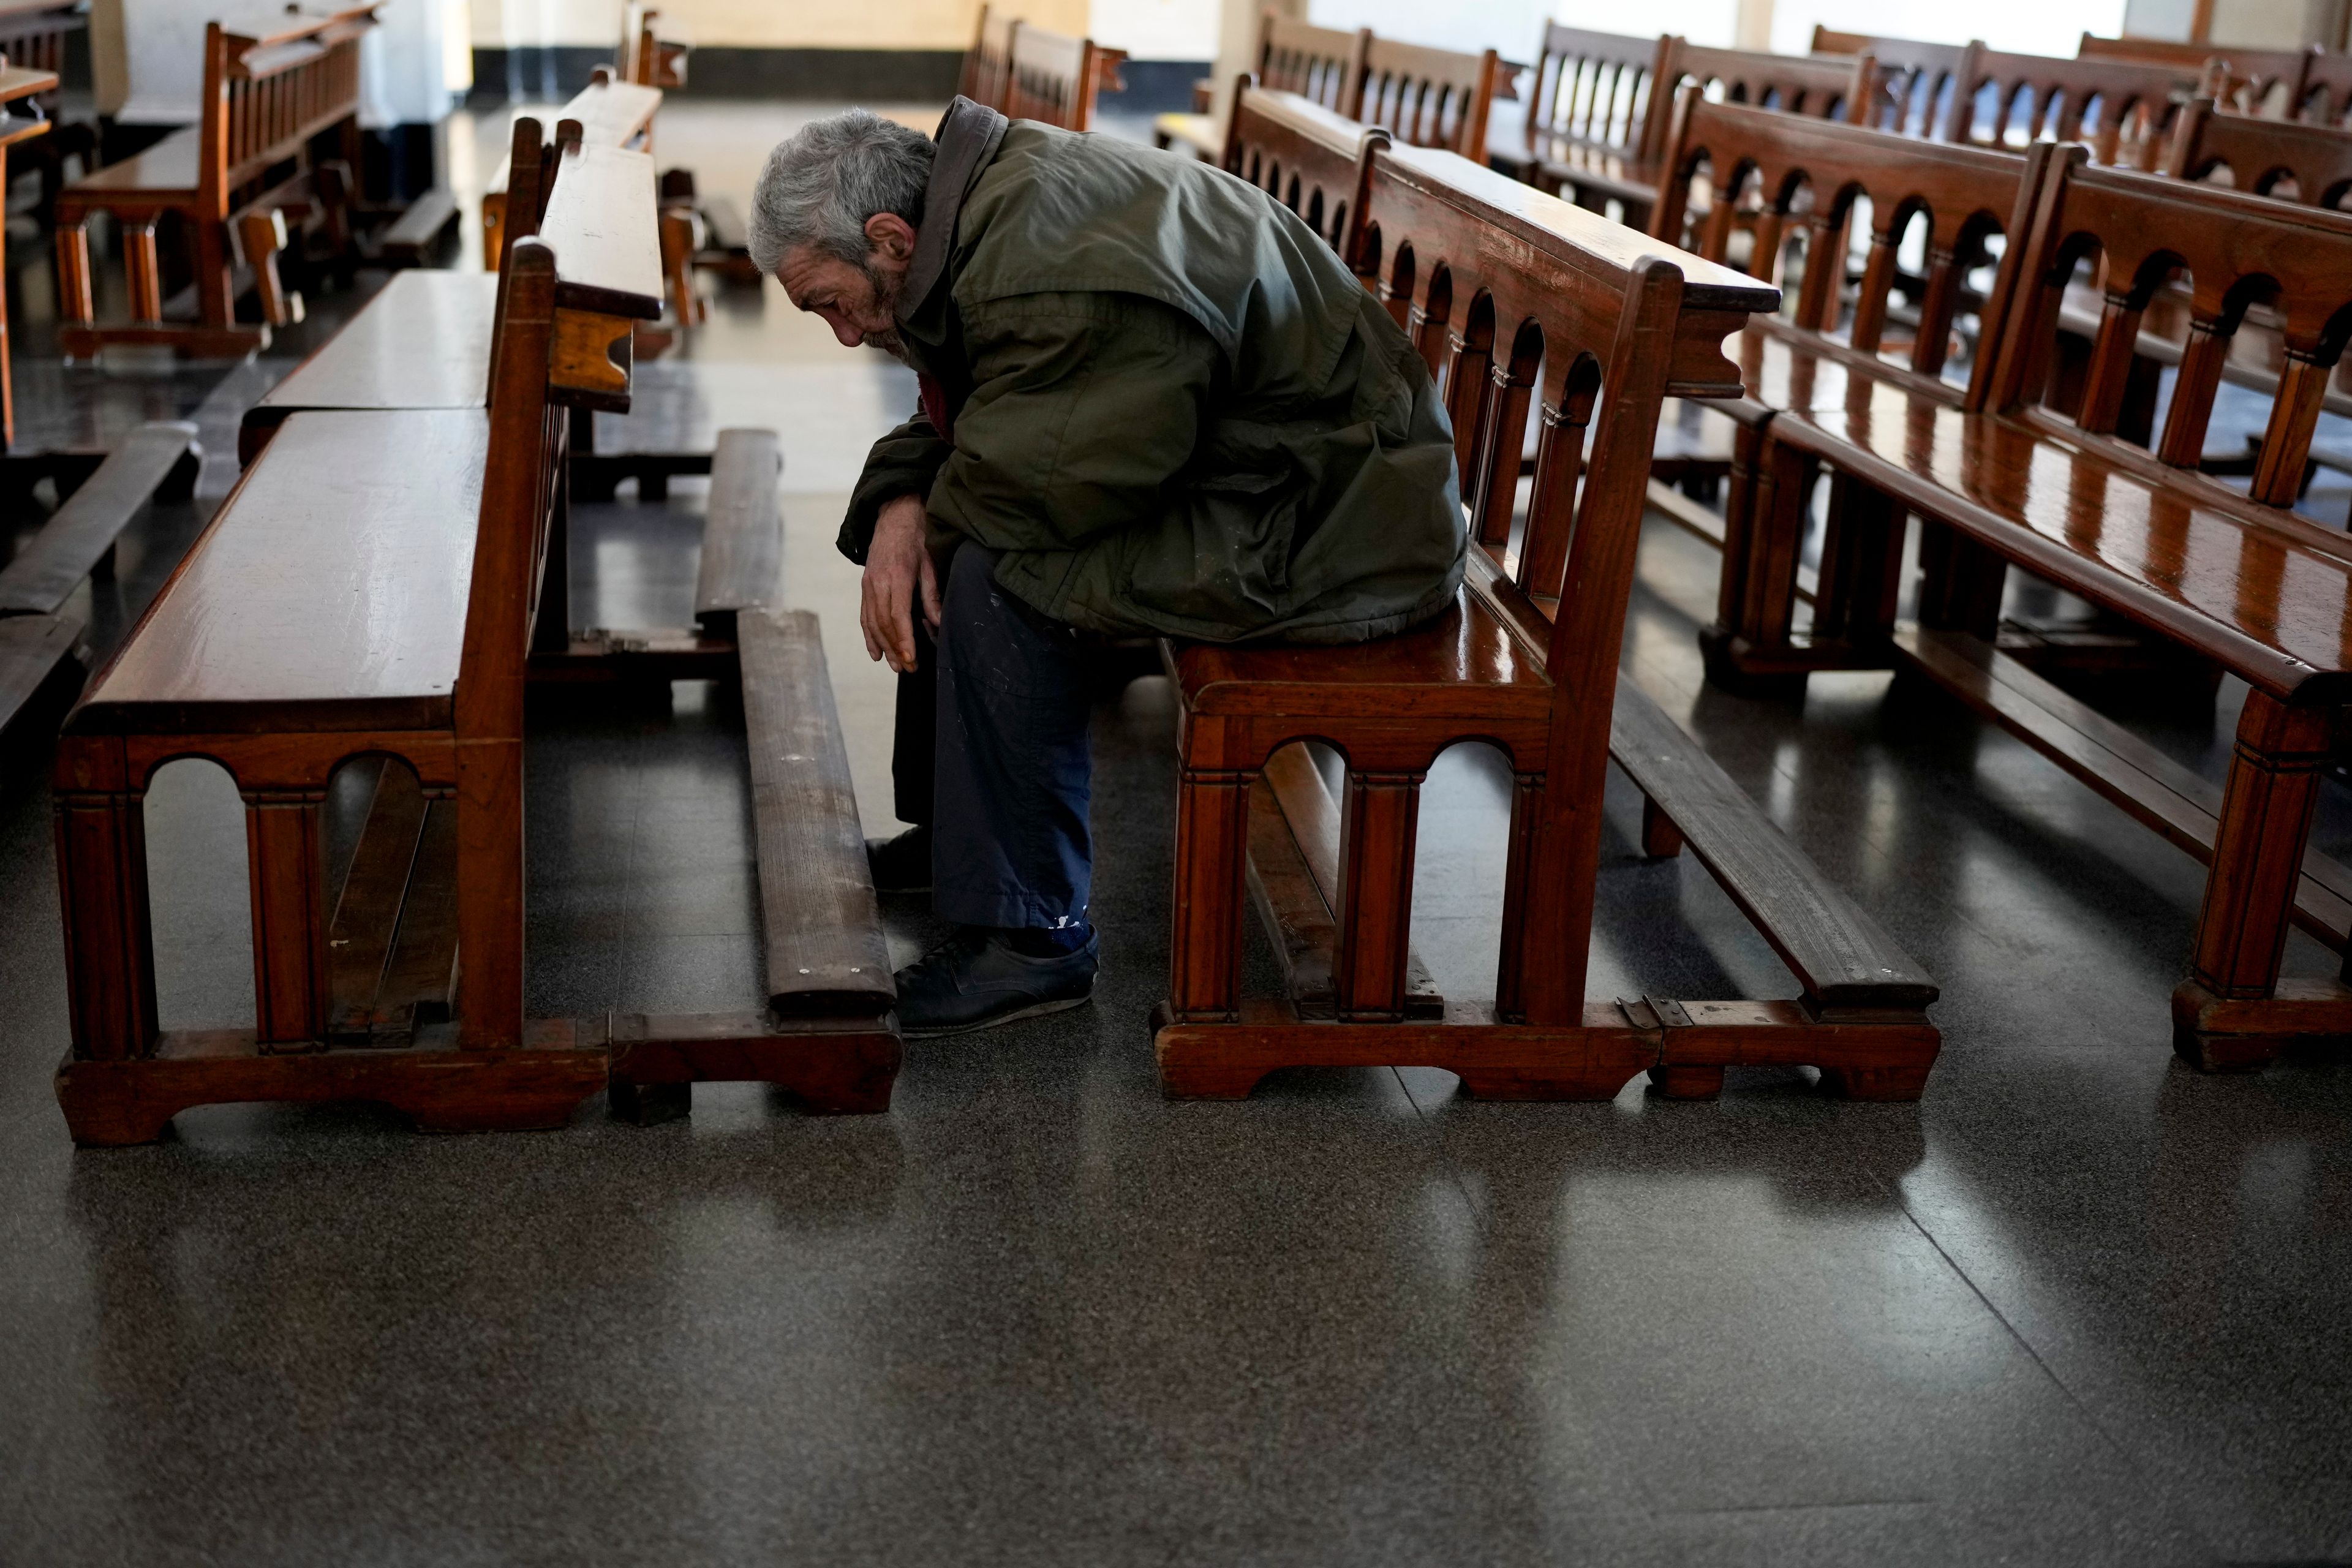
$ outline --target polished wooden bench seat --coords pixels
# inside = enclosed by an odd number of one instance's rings
[[[275,255],[283,241],[282,205],[317,200],[310,183],[313,140],[340,127],[347,167],[356,144],[361,37],[374,24],[372,4],[320,14],[299,13],[268,34],[241,35],[207,23],[199,124],[173,133],[143,153],[84,175],[58,194],[55,241],[60,311],[59,347],[68,358],[89,358],[108,343],[162,344],[199,357],[238,357],[268,344],[269,326],[236,321],[232,233],[257,275],[266,313],[286,320],[275,278]],[[88,236],[89,218],[109,212],[121,222],[132,321],[101,325],[96,321]],[[190,233],[196,310],[194,321],[165,321],[156,226],[167,214],[184,219]]]
[[[248,463],[289,415],[304,410],[400,410],[484,407],[499,283],[492,274],[422,269],[399,272],[331,337],[247,410],[240,425],[240,457]]]
[[[1171,1096],[1237,1097],[1276,1066],[1420,1063],[1455,1070],[1468,1093],[1502,1098],[1607,1098],[1644,1068],[1667,1095],[1709,1096],[1730,1064],[1804,1061],[1846,1092],[1880,1099],[1916,1096],[1936,1050],[1928,984],[1892,944],[1794,851],[1742,855],[1738,837],[1774,830],[1696,747],[1615,672],[1653,434],[1666,391],[1721,397],[1738,390],[1719,342],[1774,296],[1693,257],[1662,258],[1639,237],[1447,153],[1402,150],[1367,137],[1364,199],[1349,244],[1439,371],[1458,433],[1473,531],[1465,588],[1450,611],[1406,634],[1352,647],[1167,646],[1180,708],[1180,780],[1170,999],[1156,1017],[1162,1086]],[[1654,789],[1651,842],[1662,853],[1690,840],[1799,969],[1804,995],[1790,1002],[1585,1001],[1582,986],[1599,846],[1600,784],[1621,732],[1627,771]],[[1447,997],[1440,1018],[1417,1014],[1408,943],[1418,786],[1436,752],[1472,737],[1504,750],[1517,778],[1499,984],[1493,1004]],[[1239,993],[1242,889],[1293,877],[1291,857],[1263,858],[1262,804],[1280,755],[1306,740],[1330,745],[1346,767],[1324,923],[1275,921],[1294,978],[1289,995],[1255,1000]],[[1514,525],[1524,435],[1539,397],[1541,434],[1523,531]],[[1307,971],[1329,975],[1328,1017],[1305,1004],[1296,981]],[[1310,865],[1325,846],[1276,798]]]
[[[662,98],[661,89],[616,79],[608,68],[598,67],[590,84],[564,104],[557,115],[556,142],[576,140],[586,145],[646,150]],[[512,154],[501,163],[481,200],[485,268],[496,272],[506,251],[508,193],[514,174]],[[542,173],[551,175],[552,164]]]

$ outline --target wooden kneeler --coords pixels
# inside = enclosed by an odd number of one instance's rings
[[[1444,153],[1372,146],[1358,262],[1440,371],[1457,437],[1474,535],[1465,588],[1446,614],[1405,635],[1348,648],[1169,646],[1180,708],[1180,755],[1170,994],[1154,1019],[1162,1089],[1173,1098],[1242,1098],[1268,1071],[1286,1066],[1428,1065],[1456,1071],[1468,1093],[1497,1099],[1607,1099],[1643,1069],[1667,1095],[1711,1095],[1730,1064],[1816,1065],[1831,1086],[1856,1098],[1916,1099],[1939,1045],[1923,1009],[1936,993],[1850,901],[1820,896],[1819,876],[1784,842],[1770,856],[1738,857],[1719,832],[1771,833],[1761,815],[1723,816],[1737,790],[1636,709],[1633,737],[1665,744],[1675,763],[1636,779],[1719,845],[1708,862],[1785,954],[1817,967],[1796,1001],[1587,1000],[1584,992],[1613,712],[1622,701],[1617,669],[1654,428],[1664,396],[1727,397],[1740,390],[1722,342],[1777,300],[1777,291]],[[1408,948],[1418,788],[1438,752],[1465,739],[1488,742],[1510,758],[1516,778],[1497,994],[1491,1004],[1450,998],[1439,1021],[1409,1015]],[[1244,999],[1240,963],[1252,791],[1275,751],[1308,738],[1332,745],[1346,760],[1330,1019],[1307,1017],[1294,998]],[[1538,397],[1540,440],[1523,529],[1514,520],[1525,428]],[[1773,929],[1798,907],[1825,929],[1796,945]],[[1773,896],[1784,880],[1804,894],[1784,911]],[[1670,852],[1678,835],[1662,824],[1654,847]]]

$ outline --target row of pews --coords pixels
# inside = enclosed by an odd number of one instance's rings
[[[772,431],[727,430],[701,461],[712,477],[693,628],[571,632],[566,605],[575,444],[594,412],[629,409],[641,328],[663,314],[662,203],[650,153],[567,113],[553,133],[528,116],[514,124],[497,272],[400,274],[245,417],[241,479],[152,604],[67,718],[53,773],[74,1044],[56,1083],[72,1135],[85,1145],[152,1142],[180,1109],[222,1100],[375,1100],[436,1129],[560,1126],[590,1095],[608,1089],[615,1114],[645,1121],[683,1113],[696,1079],[767,1080],[826,1112],[885,1110],[899,1058],[891,977],[814,617],[780,610],[779,444]],[[524,1012],[522,725],[526,690],[538,684],[663,682],[686,676],[740,684],[750,750],[769,1001],[755,1012],[533,1019]],[[163,1031],[156,1016],[142,797],[156,767],[194,754],[228,771],[246,802],[257,1014],[252,1029]],[[356,778],[365,807],[353,848],[331,867],[325,819]]]
[[[1647,499],[1725,550],[1717,620],[1702,637],[1711,682],[1787,694],[1813,668],[1895,668],[1942,687],[2211,867],[2189,969],[2172,1001],[2178,1052],[2205,1069],[2257,1068],[2295,1038],[2352,1035],[2352,987],[2280,974],[2290,923],[2343,952],[2352,935],[2352,874],[2306,844],[2352,642],[2347,532],[2297,510],[2321,465],[2343,460],[2313,439],[2320,415],[2352,413],[2340,368],[2352,220],[2327,210],[2352,186],[2352,133],[2331,124],[2330,56],[2227,58],[2086,47],[2077,62],[1825,34],[1807,61],[1549,28],[1528,121],[1489,142],[1494,165],[1783,291],[1785,310],[1760,308],[1729,345],[1740,388],[1691,393],[1736,432],[1723,518],[1651,481]],[[1412,327],[1446,393],[1486,583],[1507,579],[1556,617],[1574,580],[1543,523],[1556,484],[1592,486],[1594,467],[1554,450],[1593,421],[1592,358],[1570,370],[1542,314],[1381,205],[1380,175],[1403,138],[1331,107],[1361,75],[1361,56],[1308,58],[1269,16],[1257,74],[1242,79],[1223,140],[1223,164],[1297,210]],[[1254,737],[1231,754],[1219,721],[1207,771],[1259,823],[1185,826],[1244,854],[1258,909],[1295,957],[1301,930],[1332,931],[1331,951],[1280,1005],[1238,1002],[1223,958],[1231,932],[1179,931],[1162,1059],[1244,1039],[1217,1093],[1327,1035],[1302,1027],[1318,1010],[1362,1018],[1347,950],[1388,953],[1357,927],[1394,914],[1395,853],[1377,862],[1379,916],[1339,912],[1351,877],[1297,868],[1359,865],[1383,788],[1405,792],[1385,820],[1411,819],[1410,793],[1323,723],[1302,731],[1342,752],[1363,818],[1341,823],[1313,770],[1270,761]],[[1746,894],[1725,870],[1744,847],[1785,845],[1729,785],[1674,795],[1667,753],[1697,749],[1629,683],[1619,686],[1612,756],[1645,792],[1644,849],[1693,847],[1788,961],[1818,1019],[1825,990],[1771,919],[1788,907]],[[2227,784],[2210,784],[2049,678],[2090,656],[2210,697],[2224,671],[2251,686]],[[2000,620],[2012,567],[2098,608],[2102,630],[2068,647]],[[2207,449],[2217,396],[2229,386],[2269,400],[2267,428],[2239,449]],[[1248,688],[1228,671],[1183,687],[1190,725]],[[1388,992],[1410,1013],[1467,1016],[1415,991],[1409,957]],[[1180,830],[1180,908],[1216,908],[1203,885]],[[1885,943],[1886,974],[1920,985],[1901,1004],[1922,1008],[1933,987]],[[1916,619],[1898,623],[1907,558],[1918,562]],[[1849,952],[1884,939],[1841,915]],[[1303,886],[1321,900],[1307,919],[1281,907]],[[1826,479],[1826,524],[1813,554],[1815,489]],[[1173,668],[1200,671],[1223,656],[1189,650]],[[1680,458],[1662,436],[1654,468],[1670,474]],[[1513,1017],[1510,955],[1496,1017]],[[1820,884],[1782,864],[1782,885]]]

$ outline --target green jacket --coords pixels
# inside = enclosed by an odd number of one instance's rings
[[[882,503],[923,493],[932,529],[1002,552],[997,581],[1046,617],[1098,632],[1228,641],[1258,637],[1347,643],[1391,634],[1446,607],[1461,579],[1466,545],[1449,424],[1423,363],[1384,310],[1305,223],[1244,181],[1187,157],[1023,122],[958,99],[944,121],[899,316],[901,338],[922,379],[924,411],[876,444],[854,496],[839,544],[862,563]]]

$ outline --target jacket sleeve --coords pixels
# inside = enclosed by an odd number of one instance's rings
[[[919,409],[909,420],[880,438],[870,450],[863,473],[855,488],[836,545],[850,561],[862,565],[869,550],[879,510],[885,504],[904,495],[927,495],[951,449]]]
[[[953,446],[929,488],[929,510],[934,522],[997,551],[1069,551],[1093,537],[1159,514],[1163,489],[1192,460],[1219,360],[1212,339],[1188,315],[1153,301],[1125,295],[1066,293],[1022,296],[964,313],[976,387],[956,418]]]

